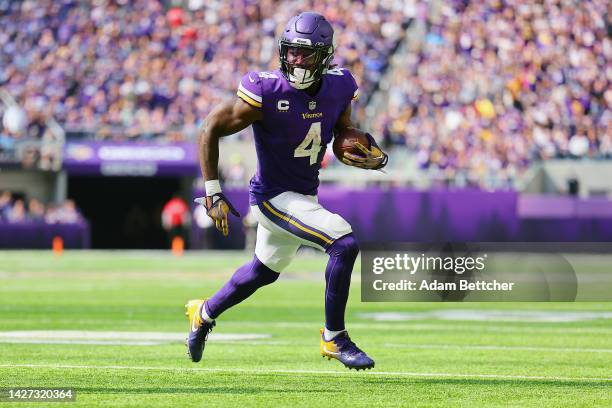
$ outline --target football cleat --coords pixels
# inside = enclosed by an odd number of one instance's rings
[[[196,300],[191,300],[185,305],[186,309],[185,315],[188,317],[189,323],[189,334],[186,342],[188,354],[193,362],[199,362],[202,358],[203,353],[208,336],[216,324],[214,320],[210,323],[201,318],[201,308],[203,307],[205,300],[201,299],[194,299]]]
[[[339,334],[331,340],[326,341],[323,334],[325,329],[321,329],[320,350],[322,357],[327,357],[329,361],[332,358],[336,359],[342,363],[346,367],[350,369],[362,370],[363,369],[370,369],[374,367],[375,363],[369,356],[352,342],[346,331]]]

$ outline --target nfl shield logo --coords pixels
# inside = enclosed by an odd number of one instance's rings
[[[316,109],[316,101],[310,101],[308,106],[309,108],[309,110],[313,110]]]

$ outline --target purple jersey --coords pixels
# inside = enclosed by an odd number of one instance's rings
[[[333,138],[333,129],[339,117],[357,95],[357,85],[349,70],[336,68],[328,71],[322,78],[322,84],[317,94],[312,97],[302,90],[295,89],[288,83],[279,70],[268,72],[250,72],[242,77],[237,94],[243,100],[253,106],[263,110],[263,119],[252,123],[258,160],[257,171],[250,183],[250,205],[258,204],[286,191],[292,191],[307,195],[316,195],[319,182],[318,175],[327,145]]]

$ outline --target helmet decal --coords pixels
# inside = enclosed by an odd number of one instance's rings
[[[293,43],[305,45],[311,45],[311,40],[306,38],[296,38],[292,40]],[[321,42],[320,44],[322,44]]]

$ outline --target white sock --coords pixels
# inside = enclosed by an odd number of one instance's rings
[[[333,331],[331,331],[326,328],[324,330],[324,335],[323,335],[325,340],[328,341],[332,340],[334,338],[339,334],[347,330]]]
[[[206,312],[205,303],[203,303],[201,308],[200,315],[201,319],[209,323],[212,323],[214,319],[211,318]]]

